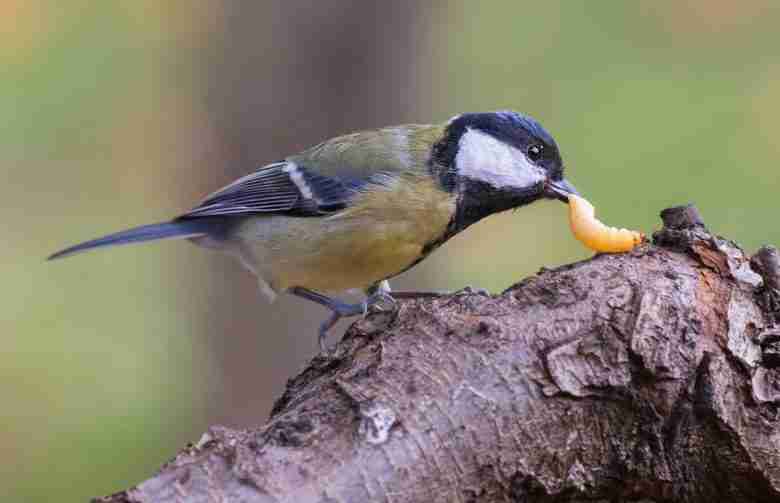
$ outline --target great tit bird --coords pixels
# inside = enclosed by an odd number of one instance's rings
[[[363,314],[370,304],[392,300],[387,280],[413,267],[450,238],[486,216],[547,198],[565,201],[575,188],[563,178],[563,162],[553,137],[533,118],[513,111],[461,114],[439,125],[406,125],[354,133],[327,140],[301,153],[263,167],[208,196],[198,206],[171,221],[142,226],[78,244],[49,256],[52,260],[95,248],[179,237],[234,256],[259,279],[260,289],[271,300],[284,291],[325,306],[332,314],[319,328],[319,342],[324,351],[327,332],[341,317]],[[325,294],[361,288],[368,295],[363,303],[349,304]]]

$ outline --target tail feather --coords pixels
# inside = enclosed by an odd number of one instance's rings
[[[52,260],[65,257],[85,251],[97,248],[166,239],[188,238],[206,235],[214,228],[214,222],[207,220],[197,220],[193,219],[168,222],[146,225],[119,232],[68,247],[49,256],[47,260]]]

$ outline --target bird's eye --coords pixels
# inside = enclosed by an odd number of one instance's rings
[[[528,158],[532,161],[538,161],[542,157],[543,147],[542,145],[533,145],[528,148],[527,154]]]

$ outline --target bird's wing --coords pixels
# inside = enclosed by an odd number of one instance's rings
[[[179,218],[187,218],[226,216],[238,216],[262,213],[282,213],[303,216],[314,216],[324,214],[344,208],[353,194],[354,190],[337,178],[324,176],[293,162],[285,161],[266,166],[251,174],[241,178],[207,197],[201,204]]]
[[[267,213],[279,213],[300,216],[320,216],[346,208],[355,196],[370,185],[385,185],[413,164],[419,164],[417,151],[409,149],[409,141],[415,142],[417,131],[421,126],[409,126],[356,133],[329,140],[284,161],[266,166],[238,180],[210,195],[199,205],[179,218],[190,218],[224,216],[237,216]]]

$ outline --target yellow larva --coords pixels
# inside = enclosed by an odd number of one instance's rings
[[[644,240],[644,235],[639,232],[607,226],[595,218],[595,211],[593,206],[585,199],[575,195],[568,195],[569,203],[569,218],[572,231],[575,237],[587,247],[595,251],[611,253],[630,251]]]

